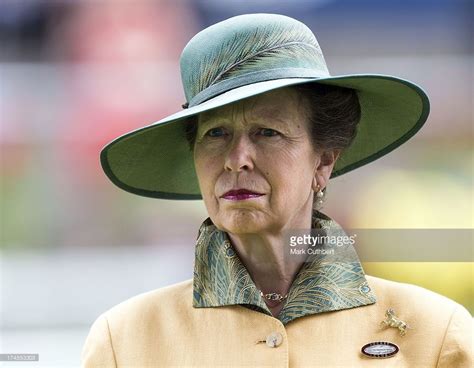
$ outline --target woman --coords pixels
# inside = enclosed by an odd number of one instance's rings
[[[201,226],[196,244],[194,279],[134,297],[101,315],[93,325],[83,350],[84,367],[181,367],[246,366],[253,367],[352,366],[468,367],[472,365],[472,334],[470,314],[459,304],[422,288],[393,282],[365,275],[351,243],[331,248],[331,236],[348,237],[337,223],[319,211],[329,179],[366,164],[393,150],[414,135],[426,120],[429,108],[427,95],[413,83],[390,76],[372,75],[330,76],[317,41],[311,31],[299,21],[281,15],[253,14],[231,18],[203,30],[188,43],[181,57],[182,78],[187,100],[182,111],[116,139],[102,150],[101,161],[107,176],[122,189],[143,196],[174,199],[203,199],[210,217]],[[304,239],[302,231],[311,229],[326,239],[318,254],[308,243],[302,242],[297,254],[289,240]]]

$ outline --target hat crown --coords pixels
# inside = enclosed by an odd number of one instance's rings
[[[320,47],[312,31],[304,24],[287,16],[272,14],[248,14],[234,17],[213,25],[196,34],[188,43],[182,53],[180,61],[182,81],[186,98],[190,106],[196,105],[210,98],[234,88],[244,85],[273,79],[286,78],[328,77],[329,73]]]

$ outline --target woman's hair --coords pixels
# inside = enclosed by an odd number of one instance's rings
[[[334,86],[318,84],[303,84],[289,87],[299,92],[302,98],[306,100],[311,138],[315,150],[323,150],[338,149],[343,150],[350,146],[356,136],[357,128],[361,115],[361,110],[358,96],[356,91],[352,89]]]
[[[311,83],[287,87],[297,91],[304,100],[307,108],[310,130],[313,146],[315,150],[323,150],[338,149],[343,150],[349,147],[356,135],[357,129],[357,125],[360,121],[361,111],[358,96],[356,91],[352,89],[335,86]],[[198,119],[197,114],[187,119],[185,126],[185,136],[189,143],[190,149],[193,150],[196,136]]]

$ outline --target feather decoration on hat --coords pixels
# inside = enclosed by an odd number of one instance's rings
[[[277,24],[271,26],[259,27],[232,34],[228,39],[212,48],[203,51],[204,55],[199,61],[194,73],[189,74],[190,80],[185,84],[194,88],[193,95],[223,80],[255,71],[267,70],[284,65],[286,59],[288,67],[295,67],[295,59],[301,67],[319,69],[327,73],[327,69],[322,52],[314,36],[303,27],[294,27],[290,30]]]

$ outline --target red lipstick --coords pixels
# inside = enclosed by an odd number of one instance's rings
[[[241,200],[245,200],[262,196],[263,194],[255,192],[245,189],[232,189],[220,197],[224,199],[236,201]]]

